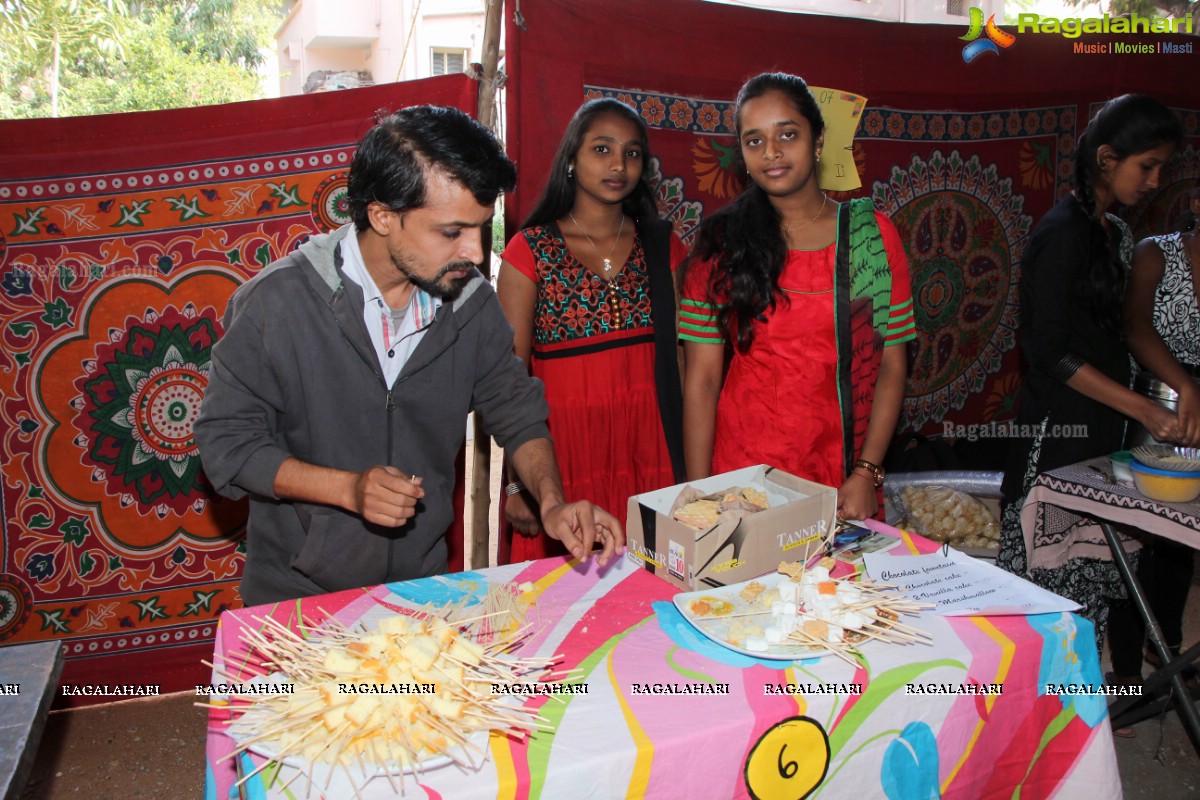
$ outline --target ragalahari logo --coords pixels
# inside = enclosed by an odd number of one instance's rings
[[[1013,45],[1016,39],[1015,35],[1002,30],[995,24],[994,15],[989,16],[985,26],[983,11],[977,7],[970,7],[969,12],[969,29],[967,34],[958,38],[969,43],[963,48],[962,56],[965,63],[970,63],[983,53],[999,54],[1000,49],[1006,49]]]

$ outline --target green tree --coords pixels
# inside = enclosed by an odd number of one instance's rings
[[[61,90],[64,56],[71,57],[81,48],[90,49],[110,57],[119,57],[125,35],[126,9],[123,0],[4,0],[0,7],[0,53],[17,68],[11,79],[22,82],[43,82],[48,95],[51,116],[58,116]]]
[[[173,38],[174,30],[170,20],[163,15],[146,20],[135,20],[130,24],[136,35],[126,47],[126,57],[120,62],[95,71],[82,69],[74,77],[71,91],[64,103],[63,110],[66,115],[111,113],[218,104],[257,98],[262,94],[257,74],[232,63],[207,59],[203,54],[181,50]]]
[[[148,20],[162,15],[171,19],[171,37],[178,47],[186,53],[201,55],[208,60],[235,64],[249,70],[255,69],[264,61],[264,51],[272,48],[274,33],[285,11],[280,0],[160,0],[156,2],[133,2],[131,10]]]
[[[262,95],[257,69],[273,47],[273,34],[284,12],[278,0],[161,0],[152,3],[133,0],[0,0],[0,118],[20,118],[158,109],[255,99]]]

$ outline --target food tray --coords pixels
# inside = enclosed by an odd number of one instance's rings
[[[489,730],[478,730],[466,739],[473,748],[454,747],[445,753],[431,754],[420,761],[404,765],[396,762],[383,765],[363,760],[356,760],[348,765],[312,760],[300,755],[289,755],[281,758],[275,740],[265,739],[250,743],[246,749],[256,755],[303,772],[312,786],[340,785],[348,780],[350,787],[361,787],[372,778],[405,775],[417,775],[454,763],[456,758],[459,762],[479,764],[486,759]],[[229,725],[228,733],[239,745],[257,737],[260,725],[253,703]],[[282,673],[274,673],[268,676],[259,676],[249,680],[250,684],[272,683],[277,684],[291,683],[291,679]]]
[[[734,644],[727,639],[732,624],[739,621],[750,622],[757,620],[769,625],[771,619],[770,606],[764,607],[761,602],[747,603],[739,594],[751,582],[756,581],[765,586],[767,591],[776,588],[782,580],[789,580],[788,576],[775,572],[747,581],[715,588],[676,594],[673,599],[674,604],[684,618],[704,636],[720,646],[730,650],[753,658],[788,661],[821,657],[831,653],[828,649],[812,647],[797,643],[769,645],[767,651],[749,650]],[[729,603],[731,608],[728,614],[700,615],[693,613],[691,607],[695,601],[709,598]],[[760,616],[734,616],[752,611],[764,611]]]

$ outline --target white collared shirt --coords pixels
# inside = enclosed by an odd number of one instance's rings
[[[408,307],[396,310],[389,308],[383,300],[381,293],[367,269],[354,232],[353,231],[342,240],[343,270],[346,276],[361,287],[364,295],[363,318],[375,350],[387,386],[391,387],[433,320],[442,301],[414,285]]]

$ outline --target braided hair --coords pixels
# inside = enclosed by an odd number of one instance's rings
[[[1178,144],[1184,129],[1174,113],[1160,102],[1146,95],[1126,94],[1108,101],[1091,121],[1079,139],[1075,155],[1074,194],[1092,224],[1085,257],[1090,271],[1081,289],[1102,329],[1114,334],[1120,329],[1122,296],[1124,289],[1124,270],[1118,250],[1102,222],[1103,209],[1098,214],[1096,187],[1103,178],[1097,152],[1106,144],[1120,161],[1166,144]]]

